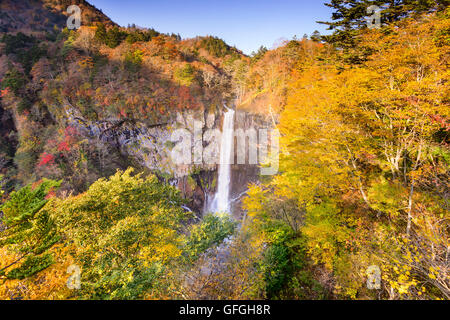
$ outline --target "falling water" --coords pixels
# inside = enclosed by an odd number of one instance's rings
[[[234,145],[234,110],[229,109],[227,108],[228,111],[224,114],[224,119],[221,142],[219,171],[218,178],[218,188],[211,206],[211,212],[223,212],[230,213],[229,195],[230,193],[231,167]]]

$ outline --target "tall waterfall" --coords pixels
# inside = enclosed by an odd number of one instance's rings
[[[229,200],[231,176],[231,165],[233,160],[232,157],[234,154],[234,110],[229,109],[224,115],[224,120],[222,132],[220,152],[220,159],[218,179],[218,188],[211,206],[211,212],[223,212],[230,213],[230,205]]]

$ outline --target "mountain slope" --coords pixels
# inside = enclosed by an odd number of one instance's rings
[[[83,0],[2,0],[0,3],[0,32],[18,32],[33,33],[45,31],[51,31],[56,25],[59,29],[65,26],[68,14],[66,11],[68,6],[74,4],[79,6],[82,11],[82,25],[91,25],[97,22],[101,22],[108,25],[115,25],[109,18],[96,8]]]

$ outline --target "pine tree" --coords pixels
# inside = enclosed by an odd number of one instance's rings
[[[107,35],[106,46],[107,44],[110,48],[114,48],[116,47],[126,38],[127,34],[119,29],[119,28],[115,26],[112,29],[108,30]]]
[[[102,43],[103,44],[105,44],[107,40],[107,33],[105,25],[102,23],[100,23],[97,28],[95,35],[95,39]]]
[[[317,30],[315,30],[312,34],[310,38],[311,40],[316,42],[320,42],[322,37],[319,31]]]
[[[317,21],[319,23],[328,25],[328,30],[334,30],[333,34],[322,37],[329,43],[344,51],[344,61],[351,63],[359,63],[365,60],[365,56],[369,53],[361,46],[360,42],[357,38],[358,30],[368,27],[368,20],[371,15],[368,9],[372,6],[378,7],[381,11],[381,24],[396,22],[408,16],[425,12],[444,9],[448,4],[449,0],[331,0],[331,3],[325,3],[325,5],[333,9],[332,18],[331,22]]]

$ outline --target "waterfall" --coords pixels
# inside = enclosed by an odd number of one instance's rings
[[[224,120],[222,132],[220,152],[220,158],[218,178],[218,188],[211,206],[211,212],[223,212],[230,213],[230,205],[229,200],[231,176],[231,165],[233,160],[232,157],[234,154],[234,110],[233,110],[227,108],[228,111],[224,114]]]

